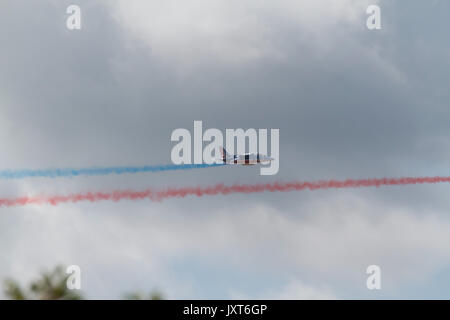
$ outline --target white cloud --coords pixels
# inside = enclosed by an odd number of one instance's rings
[[[329,289],[323,288],[319,288],[311,286],[305,284],[300,281],[292,281],[285,286],[280,292],[270,292],[266,295],[268,299],[293,300],[325,300],[336,299],[336,297]]]
[[[365,9],[369,3],[373,3],[378,1],[358,1],[354,0],[334,1],[319,1],[309,0],[305,1],[283,0],[279,1],[233,0],[218,0],[210,1],[192,0],[179,2],[174,0],[158,1],[131,1],[119,0],[112,3],[113,14],[125,29],[146,43],[153,54],[180,63],[194,63],[209,60],[234,63],[249,62],[267,57],[278,59],[284,56],[284,48],[280,47],[280,39],[287,30],[293,31],[299,37],[307,37],[309,42],[322,46],[329,42],[334,42],[335,35],[339,33],[339,28],[349,26],[365,25]]]
[[[240,216],[240,222],[235,224],[234,235],[239,233],[242,253],[261,252],[258,259],[267,260],[259,267],[273,270],[283,267],[292,272],[304,273],[316,279],[339,279],[350,282],[349,286],[358,285],[361,278],[365,280],[365,268],[371,264],[379,264],[385,271],[385,278],[390,287],[401,286],[406,282],[427,279],[444,263],[448,263],[450,258],[450,221],[437,213],[428,211],[419,212],[412,208],[392,208],[377,202],[371,202],[347,193],[345,196],[331,196],[285,212],[273,209],[261,207],[250,210]]]
[[[128,203],[110,204],[86,204],[80,209],[64,205],[57,207],[46,206],[40,207],[31,206],[26,209],[9,209],[9,215],[18,214],[14,230],[5,241],[13,245],[2,247],[2,255],[7,256],[9,262],[0,267],[0,277],[12,276],[27,280],[43,267],[59,263],[80,264],[89,278],[84,286],[91,295],[119,296],[121,292],[129,291],[134,287],[144,290],[159,287],[173,298],[186,297],[202,297],[202,293],[194,291],[197,284],[181,278],[173,278],[169,267],[176,261],[197,261],[200,265],[219,266],[233,272],[254,273],[255,267],[264,287],[264,274],[289,284],[282,290],[268,286],[262,295],[271,298],[314,299],[331,298],[342,295],[342,290],[365,290],[365,268],[371,264],[381,265],[385,290],[401,290],[403,285],[429,279],[440,266],[449,261],[450,243],[450,222],[431,212],[417,212],[408,208],[388,208],[379,203],[367,201],[345,192],[342,196],[329,196],[284,210],[260,206],[243,207],[232,205],[225,209],[208,209],[188,213],[169,204]],[[244,296],[254,297],[249,292],[239,292]]]
[[[231,299],[258,299],[267,300],[265,299],[274,300],[333,300],[338,298],[329,288],[323,287],[317,287],[305,284],[301,281],[297,280],[292,280],[279,290],[275,289],[270,289],[263,292],[259,295],[255,297],[244,294],[237,292],[233,292],[231,295]]]

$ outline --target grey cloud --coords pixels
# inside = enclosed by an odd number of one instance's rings
[[[205,128],[280,128],[281,162],[279,175],[272,177],[260,177],[257,168],[223,168],[186,172],[52,180],[0,181],[2,196],[122,188],[139,188],[224,182],[263,182],[276,180],[446,174],[448,160],[448,66],[449,46],[446,40],[448,4],[443,1],[429,7],[425,2],[380,2],[383,12],[383,29],[377,33],[365,30],[364,6],[349,0],[330,8],[320,3],[312,7],[311,16],[300,21],[282,4],[259,7],[256,2],[232,3],[221,16],[213,6],[205,12],[215,19],[211,45],[207,28],[198,30],[203,22],[193,21],[187,11],[181,11],[186,29],[178,35],[172,30],[146,30],[146,25],[127,17],[125,2],[78,1],[83,11],[83,29],[76,33],[65,29],[65,7],[73,1],[7,1],[0,4],[0,40],[4,45],[0,51],[0,132],[4,154],[0,160],[1,168],[37,168],[50,167],[157,164],[170,162],[171,130],[182,127],[192,130],[193,120],[203,120]],[[253,250],[263,250],[251,238],[258,238],[274,250],[282,246],[300,248],[303,241],[314,241],[325,250],[326,230],[336,230],[336,238],[348,233],[356,238],[354,270],[361,268],[365,249],[356,245],[363,238],[369,248],[389,247],[389,243],[400,243],[386,252],[378,252],[375,256],[393,267],[401,264],[395,257],[399,251],[421,249],[420,254],[403,256],[409,261],[431,255],[436,265],[419,267],[413,275],[422,274],[429,278],[436,269],[447,266],[438,219],[443,219],[449,206],[446,186],[413,186],[415,187],[341,191],[355,198],[334,198],[334,192],[257,195],[178,200],[163,204],[135,203],[66,205],[58,207],[1,209],[3,237],[0,276],[11,274],[25,278],[30,269],[58,260],[81,260],[90,271],[91,295],[103,295],[111,288],[104,278],[120,278],[114,293],[141,283],[158,285],[158,278],[144,273],[145,267],[162,273],[161,284],[175,294],[178,285],[160,270],[177,259],[170,253],[179,251],[184,242],[206,266],[213,257],[206,244],[217,234],[223,237],[212,242],[221,254],[230,253],[230,247],[243,247],[236,254],[228,275],[243,267],[244,255]],[[365,207],[355,209],[353,220],[341,222],[330,218],[332,210],[345,219],[345,213],[333,208],[324,211],[314,205],[358,203],[360,197],[376,205],[376,212]],[[320,284],[316,270],[331,270],[326,254],[299,273],[290,270],[293,279],[299,278],[309,285]],[[253,208],[258,205],[269,210],[265,217],[281,223],[279,227],[257,220],[253,225],[248,221],[239,227],[238,208]],[[340,275],[330,274],[328,280],[337,296],[351,295]],[[195,283],[180,284],[186,296],[196,294],[194,288],[209,292],[202,280],[194,275]],[[284,263],[304,266],[306,258],[285,249]],[[378,224],[365,216],[366,208],[374,216],[380,215],[379,227],[363,235],[360,230]],[[98,257],[84,250],[86,240],[97,243]],[[42,257],[32,253],[27,246],[33,240],[37,240]],[[234,28],[228,28],[226,15],[238,11]],[[310,229],[303,219],[309,212],[318,215]],[[185,233],[177,232],[183,219],[193,219]],[[266,271],[278,281],[287,282],[276,274],[281,265]],[[412,243],[396,242],[396,234],[403,234]],[[147,225],[158,233],[157,238],[147,237]],[[168,28],[175,20],[165,21],[163,16],[159,26]],[[179,239],[160,240],[167,234],[179,234]],[[415,230],[416,235],[404,234],[406,226]],[[156,242],[154,248],[141,245],[144,241]],[[346,258],[347,252],[338,251],[336,259]],[[419,235],[423,223],[425,233],[436,238]],[[405,216],[393,209],[399,207],[406,211]],[[123,276],[124,272],[142,274],[138,276]],[[297,203],[313,207],[300,210]],[[42,225],[42,230],[35,230],[33,224]],[[235,55],[242,49],[249,54]],[[105,224],[109,231],[98,231]],[[241,238],[247,229],[249,238]],[[225,289],[215,295],[223,297]],[[364,295],[356,289],[354,295]]]

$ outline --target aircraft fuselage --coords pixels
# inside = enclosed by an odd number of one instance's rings
[[[264,155],[256,154],[246,154],[242,155],[236,155],[228,157],[225,159],[223,159],[224,163],[233,164],[250,165],[254,165],[264,163],[269,163],[272,159]]]

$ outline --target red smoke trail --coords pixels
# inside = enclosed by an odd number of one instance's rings
[[[361,179],[335,180],[308,182],[291,182],[285,183],[279,182],[263,184],[236,184],[228,186],[220,184],[204,187],[191,187],[169,188],[162,190],[155,190],[149,189],[141,191],[123,190],[108,192],[95,192],[81,193],[66,195],[25,197],[0,199],[0,206],[8,207],[15,206],[21,206],[31,204],[46,204],[57,205],[62,203],[86,201],[95,202],[105,200],[114,201],[147,199],[151,201],[160,201],[171,198],[183,198],[190,195],[200,196],[225,195],[238,193],[243,194],[266,192],[284,192],[308,190],[353,188],[389,186],[424,184],[430,184],[450,182],[450,177],[406,177],[402,178]]]

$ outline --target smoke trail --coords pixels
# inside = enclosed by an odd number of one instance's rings
[[[221,184],[205,187],[192,187],[170,188],[162,190],[157,190],[149,189],[141,191],[121,190],[110,192],[95,192],[81,193],[66,195],[26,197],[0,199],[0,206],[8,207],[32,204],[46,204],[57,205],[61,203],[76,203],[82,201],[98,202],[107,200],[111,201],[147,199],[151,201],[160,201],[172,198],[182,198],[192,195],[199,197],[204,196],[239,194],[245,194],[265,192],[284,192],[310,190],[372,187],[409,185],[420,184],[430,184],[450,182],[450,177],[405,177],[403,178],[359,179],[335,180],[308,182],[294,182],[282,183],[278,182],[263,184],[236,184],[228,186]]]
[[[32,177],[44,177],[48,178],[65,177],[74,177],[83,175],[86,176],[96,176],[114,174],[139,173],[148,172],[170,171],[175,170],[186,170],[222,166],[226,164],[188,164],[178,165],[171,164],[167,165],[144,166],[126,167],[106,167],[102,168],[98,167],[84,168],[67,168],[55,169],[33,170],[26,169],[24,170],[6,170],[0,171],[0,179],[20,179]]]

